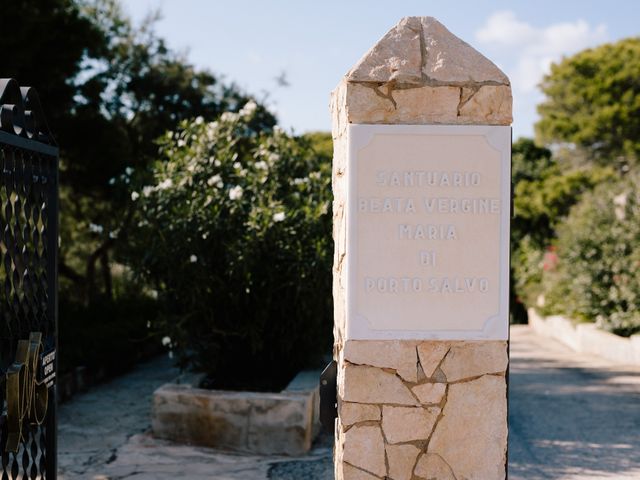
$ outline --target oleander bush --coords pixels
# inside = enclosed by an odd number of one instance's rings
[[[540,304],[544,313],[562,313],[575,319],[585,321],[596,321],[598,325],[605,329],[621,335],[629,335],[640,331],[640,174],[631,174],[614,184],[604,182],[592,192],[585,194],[581,201],[575,206],[563,224],[558,227],[555,247],[547,251],[542,259]]]
[[[330,351],[332,323],[331,274],[332,251],[331,226],[331,165],[327,154],[313,150],[311,140],[290,135],[278,128],[260,123],[259,107],[251,100],[238,113],[226,112],[216,122],[205,122],[200,118],[183,124],[160,140],[160,160],[154,165],[152,181],[131,193],[138,208],[137,225],[129,235],[126,260],[144,285],[155,291],[164,313],[152,328],[165,333],[164,343],[176,354],[181,365],[208,373],[208,384],[214,388],[276,390],[283,387],[296,371]]]

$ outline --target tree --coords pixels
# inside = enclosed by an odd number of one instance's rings
[[[553,65],[540,86],[547,99],[537,107],[541,118],[536,127],[537,138],[544,143],[568,143],[573,148],[580,149],[589,159],[601,164],[615,164],[622,166],[639,159],[640,153],[640,57],[640,36],[586,50]]]
[[[536,295],[541,279],[539,265],[544,252],[554,241],[557,228],[584,194],[603,182],[611,180],[615,176],[609,167],[594,167],[563,165],[548,148],[537,146],[533,140],[521,138],[514,143],[512,149],[512,179],[514,191],[514,206],[515,214],[511,223],[512,265],[511,286],[511,310],[512,320],[518,323],[526,319],[526,312],[523,305],[524,300],[530,303]]]
[[[129,227],[134,212],[127,183],[133,173],[143,176],[157,155],[156,139],[185,119],[200,116],[207,120],[215,119],[224,111],[236,111],[250,99],[233,85],[225,85],[209,72],[196,69],[181,56],[169,50],[153,29],[157,15],[151,15],[140,27],[134,27],[115,0],[27,0],[19,2],[0,0],[0,38],[6,51],[12,53],[3,58],[2,75],[15,77],[24,85],[33,85],[40,91],[48,121],[61,148],[61,246],[60,251],[61,301],[74,301],[87,305],[100,297],[113,298],[115,286],[112,277],[114,251]],[[259,105],[256,126],[269,127],[275,124],[275,117]]]

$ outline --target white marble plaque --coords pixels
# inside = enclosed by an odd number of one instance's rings
[[[511,128],[501,126],[447,126],[349,125],[347,259],[347,339],[379,339],[506,340],[508,336],[510,177]]]

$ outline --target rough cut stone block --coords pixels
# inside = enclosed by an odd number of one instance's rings
[[[346,363],[344,367],[344,376],[343,380],[339,386],[339,392],[340,396],[343,401],[372,404],[379,404],[383,403],[405,405],[415,405],[419,403],[399,377],[394,374],[374,367],[353,365]]]
[[[294,452],[304,453],[310,449],[312,441],[313,423],[313,401],[305,392],[296,394],[278,394],[271,396],[263,394],[257,394],[251,401],[251,412],[249,418],[247,445],[248,451],[269,454],[285,453],[290,454]]]
[[[365,421],[379,421],[381,418],[381,414],[380,407],[376,405],[370,405],[346,402],[341,402],[340,405],[339,414],[342,424],[346,426]]]
[[[386,448],[387,457],[389,468],[388,480],[411,480],[413,471],[417,458],[420,453],[420,449],[412,445],[387,445]]]
[[[504,480],[505,475],[507,436],[507,404],[505,378],[496,376],[486,375],[474,380],[450,385],[443,414],[435,429],[428,448],[428,453],[438,454],[453,470],[455,477],[482,480]]]
[[[419,407],[397,407],[384,405],[382,413],[382,426],[387,442],[391,444],[427,439],[431,433],[441,410],[436,407],[427,408]]]
[[[453,345],[442,363],[441,368],[449,382],[455,382],[466,378],[470,378],[490,373],[503,373],[507,371],[508,361],[507,343],[503,341],[493,341],[489,342],[470,342],[460,343]]]
[[[509,85],[509,81],[505,74],[489,60],[468,44],[453,34],[442,24],[432,17],[405,17],[375,44],[354,67],[347,75],[347,79],[352,82],[396,82],[400,84],[441,83],[459,85],[488,82]]]
[[[339,468],[339,472],[336,476],[336,480],[380,480],[380,477],[370,474],[364,471],[354,467],[348,464],[341,464],[343,465]]]
[[[247,420],[251,411],[251,405],[247,398],[239,396],[234,397],[230,396],[212,397],[207,390],[193,389],[187,386],[167,384],[154,392],[153,401],[152,429],[156,437],[162,438],[184,443],[209,446],[225,449],[241,448],[246,450],[248,435],[248,424]]]
[[[421,27],[419,17],[405,17],[395,26],[377,43],[369,50],[347,75],[350,81],[379,82],[397,81],[401,83],[416,84],[422,81]]]
[[[426,61],[423,72],[430,80],[450,84],[463,84],[493,82],[506,85],[510,83],[506,75],[492,62],[468,44],[453,34],[441,23],[432,17],[421,17]]]
[[[421,456],[415,468],[415,475],[421,479],[430,480],[456,480],[456,479],[450,466],[437,454],[426,454]]]
[[[446,384],[442,383],[425,383],[427,384],[418,385],[412,388],[413,393],[416,395],[422,404],[439,404],[442,400],[445,394],[446,390]]]
[[[430,341],[421,343],[417,346],[417,350],[419,357],[421,366],[427,378],[433,377],[435,371],[449,349],[449,343],[440,341]]]
[[[347,87],[348,93],[346,105],[349,123],[388,124],[450,124],[457,123],[460,88],[447,86],[437,87],[426,86],[404,89],[395,89],[388,85],[384,86],[353,84],[349,83]]]
[[[510,87],[502,85],[498,86],[490,85],[486,85],[481,87],[471,95],[459,108],[459,114],[461,122],[468,124],[479,124],[502,125],[510,124],[512,121],[512,96]]]
[[[416,345],[414,342],[397,340],[381,341],[362,341],[352,340],[346,342],[344,349],[344,359],[354,364],[362,364],[382,368],[388,368],[396,370],[398,374],[406,381],[415,383],[417,380],[417,358]]]
[[[154,436],[178,442],[262,454],[277,454],[300,455],[310,450],[314,431],[314,392],[271,393],[233,392],[198,389],[183,385],[167,384],[155,391],[153,398],[152,427]]]
[[[386,475],[385,452],[384,442],[381,430],[378,426],[358,426],[356,425],[344,433],[343,448],[342,457],[343,461],[377,475],[381,477]]]

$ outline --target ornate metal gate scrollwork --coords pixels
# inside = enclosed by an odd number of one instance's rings
[[[46,125],[37,93],[31,87],[20,87],[14,79],[0,79],[0,457],[0,480],[56,479],[56,393],[55,389],[57,330],[57,250],[58,228],[58,150]]]

